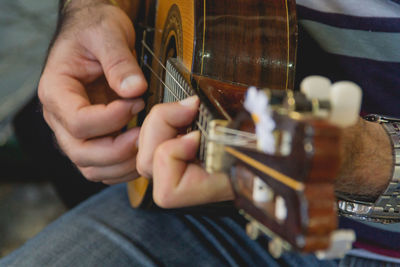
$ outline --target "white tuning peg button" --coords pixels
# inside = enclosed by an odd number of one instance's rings
[[[356,84],[352,82],[347,81],[335,82],[331,87],[331,92],[330,97],[331,107],[330,122],[338,126],[343,127],[348,127],[355,124],[359,117],[359,115],[362,97],[362,91],[360,87]]]
[[[307,99],[329,100],[330,96],[330,92],[331,82],[328,78],[322,76],[314,75],[315,76],[311,76],[307,77],[301,82],[300,87],[301,92],[306,95]]]

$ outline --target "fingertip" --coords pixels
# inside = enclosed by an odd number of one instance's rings
[[[182,106],[193,107],[197,107],[198,103],[199,105],[199,100],[198,96],[194,95],[195,96],[191,96],[180,101],[179,102]]]
[[[145,101],[144,103],[143,99],[137,99],[133,102],[131,110],[132,115],[136,115],[141,111],[143,110],[145,106]]]
[[[135,127],[130,129],[125,132],[120,136],[120,140],[117,140],[123,144],[129,144],[133,149],[137,150],[138,146],[137,145],[138,138],[139,140],[140,129],[139,127]]]
[[[197,152],[198,147],[200,142],[200,135],[201,137],[200,131],[196,130],[198,131],[193,131],[187,134],[182,136],[181,139],[185,140],[187,145],[189,149],[189,151],[193,151]]]
[[[143,94],[147,88],[147,82],[146,80],[142,74],[136,73],[138,74],[132,74],[123,79],[123,80],[120,86],[120,92],[121,96],[126,97],[135,97],[139,96]]]
[[[187,134],[182,136],[182,139],[193,140],[197,141],[198,139],[199,141],[200,135],[200,131],[196,130],[197,131],[193,131]]]

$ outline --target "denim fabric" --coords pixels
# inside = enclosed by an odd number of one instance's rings
[[[377,260],[370,259],[352,256],[353,257],[347,257],[343,259],[340,263],[339,267],[377,267],[375,266],[384,267],[397,267],[400,265],[395,263],[389,262],[384,262]]]
[[[0,261],[0,266],[163,266],[318,266],[338,266],[336,261],[318,261],[313,255],[301,255],[294,253],[287,253],[279,260],[274,259],[266,252],[266,240],[253,241],[249,239],[243,229],[244,219],[235,212],[220,212],[216,210],[205,214],[202,210],[143,210],[130,208],[125,186],[120,184],[105,190],[90,199],[57,220],[22,247]]]

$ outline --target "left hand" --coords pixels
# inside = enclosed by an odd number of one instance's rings
[[[197,131],[178,137],[179,129],[189,126],[195,118],[198,109],[199,101],[198,97],[191,97],[177,103],[173,103],[159,104],[154,107],[144,121],[140,134],[139,141],[139,152],[137,156],[137,169],[140,174],[146,177],[153,177],[153,198],[156,204],[163,208],[174,208],[204,204],[233,199],[233,193],[228,179],[226,175],[210,175],[199,165],[194,162],[199,145],[200,133]]]

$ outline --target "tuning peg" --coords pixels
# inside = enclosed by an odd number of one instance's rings
[[[313,76],[309,76],[304,79],[303,80],[300,85],[300,89],[302,93],[306,95],[307,99],[329,100],[330,94],[331,81],[327,78],[322,76],[315,75]]]
[[[358,121],[362,97],[362,91],[360,87],[356,84],[352,82],[347,81],[335,82],[331,87],[330,99],[331,105],[331,111],[329,121],[341,127],[347,127],[353,125]]]

